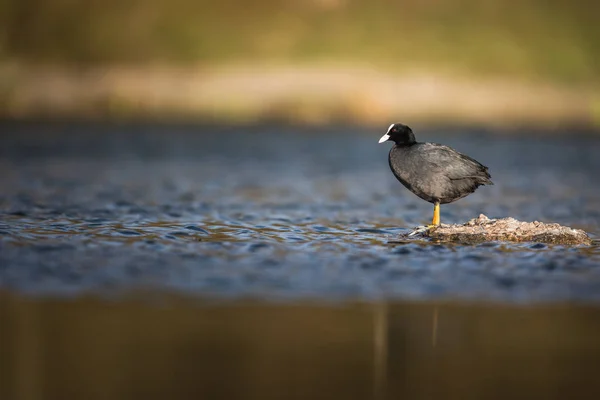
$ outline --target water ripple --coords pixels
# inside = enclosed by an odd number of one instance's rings
[[[547,157],[531,158],[541,144],[527,141],[504,143],[513,139],[489,138],[490,148],[473,147],[468,137],[440,139],[488,163],[497,184],[442,209],[442,218],[448,222],[461,222],[484,212],[492,217],[508,215],[525,220],[549,220],[588,230],[594,239],[593,246],[567,247],[533,243],[513,244],[493,242],[470,246],[414,240],[398,240],[398,235],[430,220],[431,207],[399,186],[387,169],[385,148],[373,146],[371,138],[347,134],[336,149],[323,147],[318,137],[288,136],[275,147],[255,136],[266,149],[260,160],[234,147],[220,148],[218,156],[207,151],[218,138],[209,135],[159,136],[152,139],[168,147],[168,140],[181,141],[182,153],[144,159],[137,148],[123,149],[134,156],[122,158],[109,152],[101,157],[85,157],[85,149],[58,157],[42,149],[31,159],[13,142],[0,160],[3,167],[0,182],[0,286],[36,293],[68,294],[142,287],[218,296],[350,298],[455,298],[524,301],[600,301],[600,188],[593,184],[600,162],[592,150],[599,142],[582,142],[578,159],[563,157],[560,137],[543,144]],[[230,143],[257,145],[241,134]],[[299,154],[288,152],[300,143],[312,151]],[[531,162],[526,168],[518,161],[528,157]]]

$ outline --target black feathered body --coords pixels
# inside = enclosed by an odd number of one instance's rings
[[[492,185],[491,177],[486,166],[467,156],[462,154],[447,146],[434,143],[415,143],[408,145],[394,145],[389,154],[389,165],[396,178],[408,189],[422,199],[432,203],[438,202],[442,204],[451,203],[472,193],[481,185]]]

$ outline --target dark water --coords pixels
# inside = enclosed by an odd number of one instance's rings
[[[567,248],[530,243],[514,245],[498,243],[469,246],[420,242],[388,244],[397,234],[430,220],[433,207],[406,190],[393,177],[386,163],[389,144],[377,145],[381,131],[339,128],[314,130],[289,127],[191,127],[187,126],[2,123],[0,141],[0,287],[31,293],[68,294],[154,288],[202,296],[334,299],[443,298],[494,299],[513,301],[600,300],[600,246]],[[462,222],[483,213],[491,217],[511,216],[525,220],[553,221],[589,231],[595,239],[600,232],[600,136],[576,136],[573,131],[551,136],[510,136],[475,130],[462,132],[423,131],[417,138],[447,143],[488,165],[496,186],[480,188],[476,193],[456,203],[442,207],[442,222]]]
[[[0,126],[0,399],[326,398],[523,399],[600,398],[600,316],[600,136],[586,136],[567,131],[557,135],[510,135],[478,130],[445,133],[435,129],[420,133],[419,139],[447,143],[488,165],[496,184],[442,209],[442,222],[462,222],[479,215],[557,222],[589,231],[595,241],[592,246],[571,247],[524,244],[488,243],[474,246],[418,241],[392,245],[398,234],[431,220],[432,207],[402,188],[387,167],[388,145],[376,145],[382,129],[314,129],[270,126],[230,127],[2,122]]]
[[[237,303],[199,305],[186,300],[166,299],[152,303],[129,299],[114,303],[85,299],[75,301],[55,300],[28,300],[0,295],[4,323],[0,328],[0,398],[5,399],[289,399],[546,399],[596,399],[600,397],[600,340],[600,309],[587,307],[547,306],[533,308],[419,303],[398,303],[346,304],[342,306],[241,304]]]

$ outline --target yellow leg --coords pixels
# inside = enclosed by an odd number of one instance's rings
[[[437,201],[434,205],[434,211],[432,223],[431,225],[419,227],[415,228],[408,236],[413,236],[417,234],[424,234],[424,232],[426,237],[427,235],[426,231],[427,232],[429,232],[440,226],[441,222],[440,221],[440,205]]]
[[[433,217],[432,224],[427,226],[422,226],[415,228],[412,232],[407,235],[410,237],[419,234],[427,236],[427,233],[436,229],[441,224],[440,219],[440,205],[437,201],[434,205],[434,212]]]
[[[439,226],[441,222],[440,219],[440,206],[439,202],[436,202],[434,205],[434,211],[432,223],[433,226]]]

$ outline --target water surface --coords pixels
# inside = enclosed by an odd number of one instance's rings
[[[484,299],[514,302],[563,301],[597,302],[600,298],[600,246],[564,247],[530,243],[519,244],[489,243],[474,246],[426,242],[390,243],[398,234],[430,220],[433,208],[402,187],[393,177],[386,162],[389,144],[377,145],[380,131],[361,128],[338,127],[314,129],[272,125],[240,127],[128,124],[2,122],[0,130],[0,287],[22,293],[66,295],[93,293],[122,293],[136,288],[221,298],[349,300],[404,299]],[[597,239],[600,232],[600,138],[567,131],[546,135],[524,132],[508,135],[493,131],[424,129],[416,138],[446,143],[488,165],[496,186],[481,188],[474,194],[454,204],[442,206],[442,222],[461,223],[480,214],[557,223],[584,229]]]
[[[118,303],[82,298],[76,300],[28,299],[0,294],[0,313],[4,322],[0,328],[0,397],[4,399],[200,399],[464,399],[597,399],[600,395],[600,382],[596,374],[600,368],[600,310],[596,307],[545,306],[531,307],[489,306],[426,302],[379,303],[326,306],[313,304],[287,305],[230,302],[226,304],[192,301],[178,298],[122,299]]]

